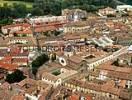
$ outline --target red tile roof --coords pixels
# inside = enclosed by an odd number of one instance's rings
[[[32,30],[31,29],[27,29],[25,30],[14,32],[17,34],[33,34]]]
[[[4,78],[5,74],[1,73],[0,75],[0,79]]]
[[[0,62],[2,62],[11,63],[12,57],[10,56],[5,56],[4,58],[0,60]]]
[[[17,53],[17,54],[21,52],[19,51],[21,51],[19,47],[11,47],[10,49],[10,53]]]
[[[4,63],[0,62],[0,68],[5,69],[11,71],[15,70],[19,67],[18,66],[17,64],[12,64]]]
[[[13,24],[4,26],[1,28],[8,28],[17,27],[21,26],[22,27],[30,27],[30,24],[26,23],[21,23],[23,24]]]
[[[91,97],[92,96],[86,96],[86,98],[85,96],[86,100],[92,100]]]
[[[6,83],[3,83],[0,87],[5,90],[8,90],[10,88],[10,84],[8,82],[4,82]]]
[[[69,100],[79,100],[79,96],[77,95],[73,95],[69,97]]]
[[[28,58],[15,58],[14,60],[13,58],[13,63],[16,62],[28,62]]]
[[[132,73],[132,69],[128,67],[119,67],[112,65],[111,66],[111,62],[107,62],[107,63],[102,64],[97,67],[97,69],[104,70],[118,72],[123,73],[126,74],[124,73],[128,74]]]
[[[15,95],[11,97],[11,100],[24,100],[24,96],[20,95]]]
[[[17,64],[13,64],[12,61],[12,57],[8,56],[6,57],[4,57],[4,58],[0,60],[0,68],[5,69],[11,71],[15,70],[16,68],[17,70],[18,65]]]

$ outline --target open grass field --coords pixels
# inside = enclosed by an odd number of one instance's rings
[[[26,2],[20,1],[12,1],[4,0],[0,0],[0,4],[2,7],[4,3],[7,3],[8,5],[12,5],[13,3],[24,4],[28,7],[26,8],[32,8],[32,6],[33,4],[29,2],[24,1]]]

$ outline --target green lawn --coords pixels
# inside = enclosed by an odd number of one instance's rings
[[[0,4],[2,7],[4,3],[7,3],[8,5],[12,5],[13,3],[24,4],[28,7],[26,8],[32,8],[32,6],[33,4],[29,2],[17,1],[12,1],[4,0],[0,0]]]

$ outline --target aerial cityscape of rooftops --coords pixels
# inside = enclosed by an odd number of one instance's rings
[[[0,100],[132,100],[132,0],[0,0]]]

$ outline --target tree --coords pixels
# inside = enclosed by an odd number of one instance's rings
[[[43,64],[49,60],[49,58],[47,54],[43,54],[41,55],[34,60],[31,65],[32,65],[32,71],[34,75],[36,75],[38,68],[43,65]]]
[[[7,74],[5,82],[6,81],[10,83],[20,82],[22,80],[26,78],[26,76],[24,76],[22,71],[18,70],[17,70],[11,74]]]
[[[51,57],[51,60],[54,61],[56,60],[56,54],[54,52]]]
[[[34,2],[34,0],[7,0],[10,1],[23,1],[26,2],[24,1],[29,2]]]
[[[112,65],[119,66],[119,59],[118,59],[112,63]]]
[[[61,34],[61,32],[55,30],[50,32],[52,33],[50,34],[54,34],[52,35],[57,36]]]
[[[36,7],[32,9],[31,14],[34,16],[39,16],[43,15],[43,10],[38,7]]]
[[[43,14],[46,15],[50,14],[55,15],[60,15],[61,13],[61,1],[59,0],[35,0],[34,3],[34,7],[37,7],[43,10]]]
[[[27,15],[27,10],[26,5],[22,4],[18,4],[14,3],[13,6],[14,10],[13,11],[15,12],[15,16],[18,17],[25,17],[26,13]],[[14,14],[13,12],[12,14]]]
[[[14,21],[11,19],[16,18],[20,18],[25,17],[25,16],[28,12],[28,11],[25,5],[22,4],[18,4],[14,3],[13,5],[9,5],[6,3],[4,3],[3,6],[0,6],[0,25],[3,25],[10,24]]]
[[[11,18],[5,18],[1,20],[0,19],[0,24],[3,25],[9,24],[13,23],[13,19]]]

